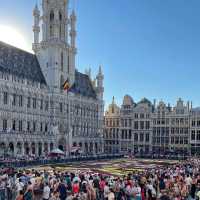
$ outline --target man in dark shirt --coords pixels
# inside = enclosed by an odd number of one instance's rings
[[[60,200],[66,200],[67,196],[67,189],[63,181],[62,181],[58,187],[58,191],[60,195],[59,198],[60,196]]]
[[[99,195],[100,186],[98,177],[96,175],[93,181],[93,184],[96,194],[98,200],[100,198]]]

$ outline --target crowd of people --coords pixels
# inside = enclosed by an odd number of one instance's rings
[[[196,159],[192,159],[180,162],[177,164],[154,168],[155,169],[147,169],[141,172],[138,171],[134,171],[125,176],[121,176],[119,177],[107,174],[103,174],[92,171],[73,171],[73,172],[53,170],[21,170],[17,171],[13,170],[1,170],[0,183],[0,200],[196,200],[200,199],[200,160]]]

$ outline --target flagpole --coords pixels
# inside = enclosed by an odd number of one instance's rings
[[[71,119],[70,121],[71,111],[71,107],[69,95],[70,85],[68,78],[64,83],[63,85],[63,89],[67,91],[67,98],[66,100],[68,101],[67,105],[68,107],[68,111],[67,115],[68,121],[66,121],[67,125],[67,129],[68,133],[67,132],[67,137],[66,139],[68,140],[66,146],[68,145],[68,150],[67,149],[66,152],[67,155],[67,151],[68,151],[68,155],[70,158],[70,138],[71,128],[70,126],[71,122],[70,124]]]
[[[70,158],[70,140],[69,142],[70,138],[70,130],[71,132],[70,127],[70,118],[71,106],[69,96],[69,91],[67,90],[68,105],[68,155]]]

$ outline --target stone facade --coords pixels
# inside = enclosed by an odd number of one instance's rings
[[[113,101],[105,115],[105,126],[104,141],[105,139],[104,147],[105,153],[126,153],[130,152],[139,153],[137,152],[143,153],[151,151],[152,145],[151,146],[152,140],[152,131],[151,120],[152,106],[150,102],[146,99],[142,99],[140,102],[136,103],[133,100],[128,94],[124,98],[121,108],[117,106],[113,97]],[[116,133],[114,135],[113,131]],[[112,150],[115,149],[115,151]]]
[[[103,84],[104,76],[100,66],[99,71],[94,81],[88,74],[82,74],[76,70],[76,66],[75,59],[77,51],[76,46],[76,16],[74,10],[70,15],[68,7],[68,0],[42,0],[42,13],[36,6],[33,12],[34,18],[34,24],[33,28],[34,36],[33,50],[36,54],[32,54],[16,48],[2,42],[0,42],[0,130],[0,155],[34,155],[39,156],[44,155],[54,148],[59,148],[68,153],[73,146],[81,149],[84,154],[97,154],[103,152],[103,126],[104,104],[103,97],[104,89]],[[62,86],[66,80],[69,82],[71,87],[68,92],[63,90]],[[40,26],[40,20],[42,23],[42,40],[39,42]]]
[[[157,105],[156,102],[152,103],[146,98],[143,99],[136,104],[128,94],[124,98],[121,108],[117,106],[115,102],[113,101],[105,115],[105,132],[104,136],[105,140],[104,148],[107,153],[115,153],[114,149],[119,149],[118,152],[123,153],[146,154],[153,154],[153,153],[162,155],[167,154],[200,154],[200,115],[199,108],[192,108],[192,105],[188,102],[185,104],[180,98],[174,107],[167,105],[161,100]],[[115,125],[115,129],[118,130],[118,134],[117,143],[114,142],[112,134],[109,134],[110,126],[113,122],[113,118],[116,118],[119,123]]]
[[[158,152],[159,154],[163,154],[171,151],[174,152],[182,154],[185,154],[190,151],[189,146],[190,124],[190,118],[191,114],[189,105],[184,105],[184,103],[180,98],[177,102],[176,106],[173,108],[169,105],[165,106],[164,102],[160,102],[152,116],[153,120],[153,150],[154,152]]]
[[[200,155],[200,108],[195,108],[197,109],[192,109],[192,113],[190,121],[190,142],[191,154],[194,155]]]
[[[109,107],[105,114],[105,125],[104,140],[104,149],[105,153],[119,153],[120,151],[120,146],[121,142],[120,137],[120,109],[115,103],[114,97],[112,103]]]

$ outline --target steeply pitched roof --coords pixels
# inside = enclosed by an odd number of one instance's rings
[[[39,82],[43,84],[46,84],[45,78],[43,74],[38,61],[36,55],[30,53],[4,43],[0,41],[0,71],[2,71],[10,73],[20,77]],[[75,82],[71,89],[70,89],[73,93],[82,95],[83,96],[94,98],[96,99],[97,97],[96,93],[88,76],[77,71],[76,70],[75,77]]]
[[[83,74],[77,71],[75,73],[75,82],[73,86],[71,87],[70,91],[76,94],[79,94],[83,96],[92,98],[96,99],[97,97],[96,93],[88,76],[88,75]]]
[[[133,98],[129,95],[125,95],[123,101],[123,105],[133,105],[134,103]]]
[[[148,104],[150,107],[152,105],[151,101],[146,98],[141,99],[138,103],[139,104]]]
[[[15,75],[20,77],[39,82],[43,84],[46,84],[46,82],[42,72],[38,61],[36,56],[35,55],[17,48],[10,45],[4,43],[0,41],[0,71],[4,71]]]

